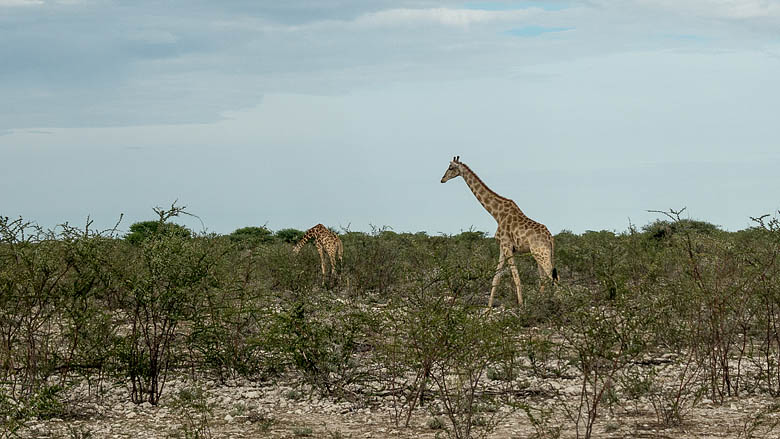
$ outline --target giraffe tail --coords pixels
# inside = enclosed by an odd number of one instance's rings
[[[551,275],[553,282],[553,283],[557,283],[559,280],[558,271],[557,273],[557,268],[553,267],[552,270]],[[551,265],[554,257],[554,241],[551,236],[550,245]]]

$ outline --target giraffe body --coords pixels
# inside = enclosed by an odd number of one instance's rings
[[[302,238],[294,245],[293,252],[297,255],[301,249],[309,240],[314,239],[315,244],[320,257],[321,265],[321,269],[323,277],[323,284],[325,281],[326,271],[325,252],[328,256],[330,261],[332,275],[336,275],[336,267],[337,259],[341,262],[343,255],[343,245],[340,239],[337,235],[321,224],[318,224],[307,230]]]
[[[546,226],[527,217],[512,200],[501,196],[493,191],[466,165],[459,161],[459,157],[455,157],[451,162],[441,181],[443,183],[458,176],[462,177],[484,208],[496,219],[498,226],[495,237],[499,245],[499,261],[492,283],[488,307],[492,307],[493,297],[504,268],[505,263],[509,264],[517,292],[518,303],[522,305],[522,290],[519,274],[515,265],[513,257],[516,253],[531,253],[537,263],[540,279],[547,278],[557,281],[557,270],[553,267],[554,244],[553,238]]]

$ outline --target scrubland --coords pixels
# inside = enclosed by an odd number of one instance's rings
[[[181,208],[156,209],[158,219],[131,235],[66,224],[46,231],[25,219],[0,218],[0,437],[455,437],[778,437],[780,383],[780,223],[775,215],[755,218],[753,228],[728,233],[707,222],[682,219],[679,212],[659,213],[659,221],[624,231],[561,232],[555,236],[555,264],[562,280],[555,285],[540,282],[531,256],[516,257],[524,289],[524,307],[518,307],[510,274],[503,275],[493,310],[485,307],[498,257],[496,241],[477,230],[450,236],[398,233],[383,227],[368,233],[338,230],[345,249],[337,276],[321,277],[317,252],[310,244],[296,258],[290,246],[299,233],[248,228],[226,236],[192,232],[174,224]]]

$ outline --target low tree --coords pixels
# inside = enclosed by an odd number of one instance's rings
[[[138,244],[153,236],[157,236],[162,234],[186,238],[191,238],[192,232],[187,228],[175,223],[162,222],[158,220],[151,220],[133,223],[130,227],[130,232],[124,237],[130,244]]]
[[[688,232],[703,235],[713,235],[721,230],[718,226],[705,221],[686,219],[678,219],[674,221],[664,220],[657,220],[642,227],[642,231],[646,233],[651,237],[657,240],[662,240],[680,232]]]
[[[273,242],[274,238],[273,233],[265,227],[250,226],[237,229],[229,235],[230,240],[236,242],[263,243],[268,243]]]
[[[286,243],[292,243],[296,242],[302,238],[305,232],[292,228],[287,228],[279,230],[275,233],[275,237]]]

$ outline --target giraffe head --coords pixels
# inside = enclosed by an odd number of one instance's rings
[[[455,156],[451,162],[450,162],[449,166],[441,180],[441,183],[444,183],[451,179],[461,175],[461,169],[460,165],[459,156]]]

